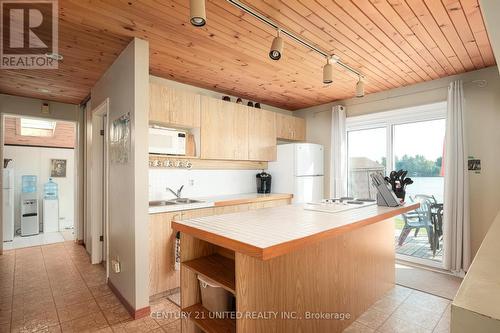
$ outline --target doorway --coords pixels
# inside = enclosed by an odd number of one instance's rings
[[[77,122],[4,114],[2,118],[2,202],[2,244],[4,250],[17,249],[21,248],[67,241],[75,239],[75,228],[78,214],[76,206],[77,170]]]
[[[442,163],[444,148],[446,102],[427,105],[348,118],[347,123],[348,177],[348,196],[376,199],[377,192],[370,179],[371,173],[379,173],[389,177],[392,170],[406,170],[413,183],[407,186],[405,202],[420,202],[420,208],[414,211],[395,218],[395,243],[396,259],[436,268],[442,268],[443,248],[442,220],[444,181],[444,167]]]
[[[91,257],[92,264],[98,264],[107,261],[108,255],[108,167],[108,142],[107,138],[108,126],[108,102],[107,100],[91,111],[88,132],[90,134],[87,155],[88,176],[87,207],[88,213],[86,238],[87,250]]]

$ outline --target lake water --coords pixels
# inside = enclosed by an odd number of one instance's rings
[[[438,203],[442,203],[444,194],[444,177],[410,177],[415,182],[412,184],[407,186],[406,191],[406,195],[413,196],[419,194],[434,195]]]

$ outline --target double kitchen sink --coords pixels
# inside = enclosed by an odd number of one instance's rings
[[[178,198],[176,199],[168,200],[150,201],[149,204],[150,207],[166,206],[175,205],[180,205],[198,203],[203,203],[204,201],[197,200],[186,198]]]

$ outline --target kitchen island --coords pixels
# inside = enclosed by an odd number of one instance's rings
[[[199,329],[208,332],[340,332],[394,285],[395,271],[394,230],[393,217],[418,208],[418,203],[394,208],[373,205],[335,213],[330,213],[306,210],[300,205],[294,205],[172,222],[172,227],[181,232],[181,308],[187,316],[182,320],[182,333],[195,332]],[[235,296],[237,312],[233,318],[213,318],[201,304],[197,274],[210,278]]]
[[[275,193],[269,194],[245,193],[212,197],[196,198],[199,202],[194,204],[185,204],[158,206],[152,206],[149,210],[149,226],[150,242],[149,253],[150,259],[149,284],[150,296],[168,295],[176,291],[180,286],[180,276],[179,271],[174,269],[175,258],[174,253],[176,234],[171,227],[172,219],[181,220],[253,210],[265,208],[276,207],[290,204],[293,195],[289,194],[279,194]]]

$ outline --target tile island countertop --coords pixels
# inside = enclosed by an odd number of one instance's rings
[[[374,205],[333,213],[305,210],[303,205],[290,205],[244,212],[196,218],[182,221],[174,220],[172,224],[172,228],[208,242],[251,256],[264,260],[283,255],[296,249],[319,241],[323,239],[344,233],[391,218],[419,207],[418,203],[395,207],[381,207]]]
[[[290,199],[294,196],[291,194],[271,193],[269,194],[247,193],[237,194],[203,197],[190,198],[201,201],[203,201],[198,203],[182,204],[163,206],[149,206],[149,214],[153,214],[186,210],[214,207],[218,207],[236,205],[266,201],[286,199]]]

